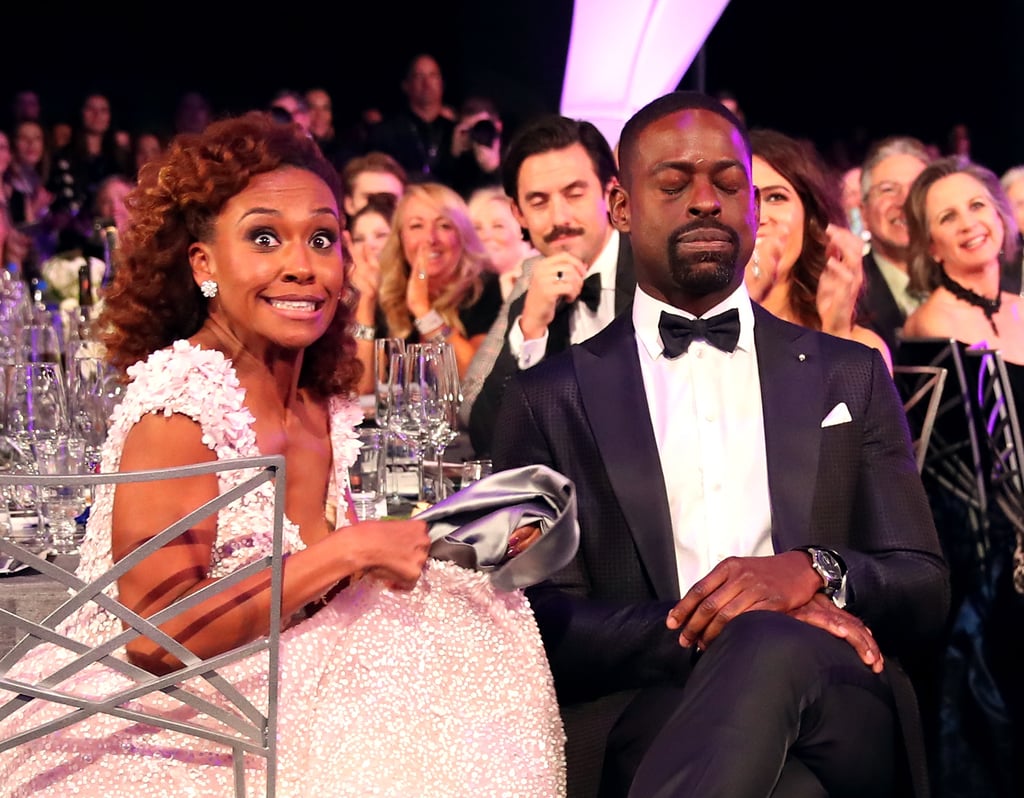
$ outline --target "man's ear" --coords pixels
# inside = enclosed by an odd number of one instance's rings
[[[188,252],[189,261],[193,274],[193,278],[197,285],[201,284],[204,280],[215,279],[214,273],[211,267],[210,255],[204,244],[196,242],[190,245]]]
[[[616,181],[610,188],[608,197],[609,213],[612,224],[620,233],[630,233],[630,217],[628,203],[628,195],[623,187]]]
[[[758,187],[754,186],[753,193],[755,225],[754,227],[755,235],[760,223],[761,199],[760,191]]]
[[[521,211],[517,201],[513,199],[509,199],[511,211],[517,223],[524,229],[528,229],[528,226],[525,217]]]

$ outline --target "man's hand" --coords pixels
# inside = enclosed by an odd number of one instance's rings
[[[519,323],[525,339],[531,340],[543,337],[554,316],[559,301],[563,299],[569,302],[574,301],[580,293],[588,266],[572,254],[563,251],[554,254],[539,261],[534,264]]]
[[[820,628],[848,642],[856,651],[861,660],[876,673],[880,673],[885,663],[879,647],[870,630],[860,619],[848,612],[839,608],[825,595],[817,593],[809,603],[789,612],[792,617]]]
[[[715,639],[728,622],[742,613],[753,610],[766,610],[782,612],[823,629],[850,642],[866,665],[879,673],[883,664],[882,655],[869,630],[856,616],[838,608],[829,598],[818,592],[823,584],[821,578],[811,567],[807,554],[801,551],[791,551],[766,557],[731,557],[722,561],[706,576],[695,584],[669,613],[666,622],[668,629],[680,629],[680,644],[688,647],[694,645],[703,650]]]

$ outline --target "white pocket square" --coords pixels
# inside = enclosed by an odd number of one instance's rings
[[[828,413],[821,423],[821,428],[823,428],[851,422],[852,418],[845,402],[840,402]]]

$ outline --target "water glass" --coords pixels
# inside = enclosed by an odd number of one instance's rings
[[[491,474],[493,470],[493,462],[489,459],[466,460],[462,466],[460,487],[464,487]]]
[[[383,431],[375,428],[359,428],[358,433],[361,446],[354,462],[348,472],[350,490],[356,517],[360,520],[370,520],[382,517],[387,514],[385,487],[386,464]]]
[[[40,530],[45,529],[50,548],[58,554],[76,553],[80,537],[77,518],[82,515],[88,506],[89,494],[84,488],[65,485],[40,485],[37,491],[37,504]],[[76,475],[86,473],[85,441],[81,438],[59,436],[54,438],[41,438],[34,442],[35,461],[39,475]]]

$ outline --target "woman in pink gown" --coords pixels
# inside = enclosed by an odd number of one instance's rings
[[[116,277],[100,317],[109,360],[131,379],[103,450],[103,471],[146,469],[275,453],[285,455],[287,474],[283,616],[294,618],[281,637],[277,795],[282,796],[556,796],[564,794],[563,734],[547,662],[528,602],[519,591],[498,591],[485,573],[427,558],[429,540],[423,520],[352,523],[345,500],[346,471],[358,448],[359,405],[348,397],[360,374],[349,329],[352,303],[341,242],[337,173],[300,131],[255,113],[213,124],[202,134],[179,138],[157,162],[146,166],[128,203],[133,218],[123,234]],[[224,749],[195,738],[98,715],[0,755],[0,781],[4,795],[230,796],[233,767]],[[272,488],[264,484],[251,501],[233,504],[188,532],[194,545],[166,547],[131,570],[109,589],[142,614],[149,614],[267,552],[271,534]],[[170,490],[156,482],[98,489],[78,570],[89,582],[148,537],[239,480],[238,471],[215,478],[194,478]],[[268,591],[243,580],[232,601],[212,598],[164,629],[205,657],[265,633]],[[88,644],[102,639],[120,622],[90,604],[69,618],[62,631]],[[124,687],[124,677],[95,664],[63,686],[86,695],[103,695]],[[129,644],[123,656],[155,673],[168,672],[180,664],[165,651],[143,639]],[[267,688],[265,654],[231,665],[247,695],[259,703]],[[13,678],[54,671],[69,654],[44,644],[19,663]],[[33,702],[0,724],[0,736],[38,724],[53,709]],[[263,761],[252,757],[245,782],[252,795],[263,792]],[[527,526],[509,540],[510,557],[526,549],[535,538]]]

